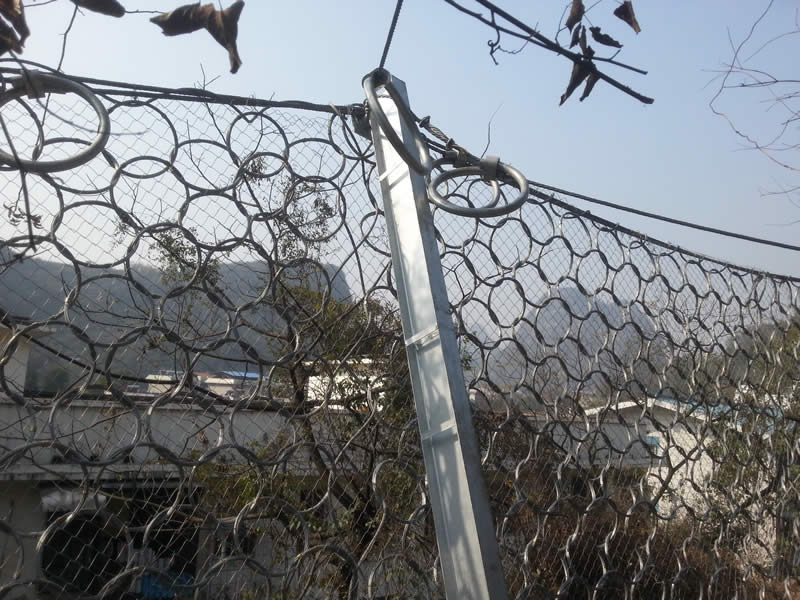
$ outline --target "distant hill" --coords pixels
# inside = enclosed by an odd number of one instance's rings
[[[152,324],[153,315],[161,313],[163,322],[172,329],[180,328],[182,339],[193,339],[193,346],[205,348],[195,366],[196,371],[243,370],[244,364],[234,359],[246,359],[241,344],[229,342],[220,347],[213,346],[225,336],[245,343],[263,360],[273,359],[275,351],[261,331],[265,328],[274,327],[279,317],[266,301],[243,311],[236,326],[230,329],[230,321],[236,317],[236,308],[256,301],[264,292],[269,278],[265,265],[253,262],[221,264],[219,272],[223,296],[215,298],[216,305],[199,291],[191,291],[173,299],[163,300],[166,291],[177,288],[178,284],[165,285],[157,269],[144,265],[133,267],[134,286],[121,270],[105,270],[82,268],[78,274],[70,265],[33,258],[15,262],[7,251],[0,251],[0,309],[13,316],[36,320],[53,319],[47,329],[37,340],[66,356],[84,363],[92,363],[92,347],[99,353],[93,362],[99,367],[115,373],[140,377],[161,370],[181,370],[185,355],[162,337],[167,332],[152,328],[140,336],[132,332]],[[47,389],[46,381],[65,371],[74,377],[84,370],[39,347],[34,347],[29,363],[27,388]],[[351,296],[346,282],[333,266],[327,265],[326,270],[331,280],[331,298],[343,301]],[[311,279],[310,285],[318,290],[325,286],[325,276],[319,275]],[[67,298],[73,294],[79,277],[81,281],[80,292],[66,310]],[[116,350],[107,351],[110,343],[122,344]]]
[[[663,368],[666,358],[658,352],[660,341],[655,324],[640,303],[634,302],[628,307],[617,301],[609,294],[587,296],[575,287],[565,286],[546,297],[541,297],[533,302],[539,309],[529,309],[515,328],[514,337],[525,350],[528,360],[512,344],[506,344],[490,366],[496,379],[512,385],[524,377],[539,390],[547,386],[552,394],[571,393],[580,388],[581,395],[600,393],[605,386],[598,372],[612,377],[623,377],[621,367],[633,368],[635,379],[639,380],[643,388],[649,388],[656,384],[647,363]],[[534,375],[534,365],[543,361],[545,365]]]

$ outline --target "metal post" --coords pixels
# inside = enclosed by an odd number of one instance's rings
[[[480,464],[480,454],[472,422],[459,351],[454,330],[424,179],[409,167],[386,136],[375,113],[371,112],[370,121],[384,203],[396,282],[427,478],[446,595],[449,600],[505,600],[507,594],[494,526]],[[379,98],[379,103],[406,150],[420,163],[421,158],[412,133],[391,98]],[[405,83],[393,77],[391,82],[399,99],[408,104]]]

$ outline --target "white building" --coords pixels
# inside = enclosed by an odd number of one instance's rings
[[[21,403],[31,342],[27,336],[14,337],[18,330],[6,319],[0,322],[0,351],[11,354],[2,372],[11,394],[0,389],[0,588],[15,581],[24,582],[47,578],[71,583],[75,588],[96,593],[128,564],[162,569],[177,583],[191,582],[219,560],[219,555],[231,543],[235,514],[220,520],[202,519],[193,507],[185,520],[167,516],[147,543],[141,525],[153,520],[179,497],[191,501],[192,469],[180,467],[180,458],[196,461],[203,456],[214,456],[218,463],[241,464],[247,461],[231,444],[262,447],[277,439],[291,439],[293,434],[285,418],[266,407],[233,409],[236,403],[222,404],[180,396],[173,401],[161,401],[156,394],[130,394],[118,397],[108,393],[69,398],[27,398]],[[221,571],[203,588],[212,594],[256,582],[259,575],[239,563]],[[147,574],[126,584],[128,590],[152,599],[169,592],[169,582]],[[25,584],[13,589],[6,598],[64,597]],[[273,543],[264,537],[251,541],[250,550],[268,564]],[[301,451],[295,454],[288,465],[299,472],[308,468],[308,456]]]
[[[609,408],[597,407],[584,411],[591,425],[604,433],[603,442],[608,452],[601,452],[601,458],[608,457],[610,464],[624,468],[637,468],[646,470],[646,482],[659,514],[666,516],[684,504],[695,504],[699,498],[698,487],[702,488],[712,475],[713,463],[707,448],[715,441],[714,429],[709,426],[708,414],[704,410],[671,399],[649,398],[640,403],[632,401],[622,402]]]
[[[340,411],[348,408],[368,412],[372,406],[381,411],[381,403],[385,396],[385,389],[388,383],[381,374],[386,368],[385,361],[380,361],[370,358],[362,357],[343,361],[331,361],[325,364],[325,370],[315,369],[315,373],[309,377],[306,389],[306,400],[316,405],[325,405],[329,410]],[[314,365],[309,364],[308,367],[313,369]],[[348,404],[347,408],[343,402]]]
[[[235,470],[248,463],[247,450],[267,452],[273,443],[277,453],[301,440],[297,424],[271,402],[243,402],[213,385],[254,385],[253,378],[227,372],[205,380],[206,390],[220,392],[223,400],[186,390],[168,395],[175,373],[157,373],[149,378],[156,387],[145,392],[119,394],[112,390],[65,397],[22,397],[31,340],[16,334],[9,323],[0,328],[0,352],[14,338],[4,375],[13,395],[0,392],[0,589],[11,581],[28,582],[48,578],[97,595],[121,570],[136,567],[161,570],[161,578],[148,571],[113,589],[116,595],[126,590],[145,598],[163,598],[172,593],[195,600],[236,594],[270,584],[255,565],[267,565],[279,573],[297,552],[297,541],[275,519],[265,518],[263,502],[245,509],[242,529],[234,534],[238,514],[206,513],[197,499],[205,484],[199,471],[190,466],[207,458]],[[306,398],[316,408],[325,403],[327,415],[347,419],[346,411],[336,409],[344,389],[351,394],[356,384],[346,376],[353,370],[343,368],[344,378],[337,372],[334,391],[322,372],[313,377],[306,390]],[[310,463],[308,445],[299,445],[281,467],[293,477],[319,477]],[[43,586],[19,585],[5,599],[49,597]],[[362,359],[353,369],[380,394],[375,378],[368,373],[373,365]],[[318,441],[327,444],[326,417],[313,424]],[[202,593],[179,586],[203,580]],[[236,546],[254,560],[247,564]],[[181,506],[171,514],[167,508]],[[52,597],[68,598],[53,592]]]
[[[180,467],[181,458],[194,462],[205,456],[235,466],[248,460],[237,448],[266,448],[272,441],[298,439],[293,423],[273,407],[242,405],[235,399],[225,402],[182,394],[169,400],[159,398],[167,389],[147,394],[112,395],[108,393],[70,399],[28,398],[21,404],[31,340],[15,330],[10,320],[0,321],[0,350],[11,353],[2,371],[11,394],[0,390],[0,521],[11,530],[0,529],[0,587],[8,582],[37,580],[43,573],[53,579],[68,579],[96,593],[127,563],[161,569],[178,585],[204,577],[208,594],[235,593],[243,587],[267,582],[262,575],[239,559],[221,562],[238,539],[233,534],[236,515],[205,515],[192,504],[192,489],[204,484],[193,480],[191,468]],[[645,482],[658,513],[664,517],[702,500],[700,492],[714,465],[707,451],[720,432],[709,425],[709,415],[686,403],[652,398],[581,410],[572,405],[555,421],[543,405],[522,416],[538,431],[546,432],[557,447],[583,468],[610,466],[620,474],[630,470]],[[326,405],[332,415],[345,414],[343,400],[361,394],[361,405],[368,411],[368,395],[378,411],[384,391],[372,360],[362,359],[330,365],[331,372],[316,372],[309,380],[305,398],[316,406]],[[295,550],[291,543],[276,549],[275,540],[290,540],[285,531],[270,535],[274,523],[265,523],[260,537],[245,536],[248,552],[261,563],[277,565]],[[168,590],[168,583],[148,574],[126,583],[128,589],[153,599]],[[476,410],[500,414],[507,408],[501,397],[471,394]],[[300,474],[310,471],[307,451],[301,449],[286,464],[289,473]],[[34,597],[32,587],[19,587],[6,598]],[[145,539],[144,524],[158,522],[150,539]],[[176,498],[183,498],[180,511],[167,514],[165,507],[176,506]],[[260,507],[253,506],[248,513],[257,521]],[[511,456],[509,467],[514,468],[520,457]],[[209,575],[210,567],[223,566]],[[218,379],[236,380],[230,375]]]

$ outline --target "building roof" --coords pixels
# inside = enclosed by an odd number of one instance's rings
[[[217,372],[217,376],[224,376],[229,378],[240,379],[259,379],[259,373],[252,371],[222,371],[218,373]]]
[[[667,397],[659,397],[657,398],[647,398],[646,404],[634,401],[627,401],[612,405],[610,412],[617,414],[625,412],[633,413],[637,412],[641,413],[646,410],[660,409],[681,415],[683,417],[698,420],[702,420],[706,419],[708,413],[704,407],[694,406],[687,402],[683,402]],[[591,408],[585,409],[585,414],[590,417],[597,415],[607,410],[605,406],[598,406]]]

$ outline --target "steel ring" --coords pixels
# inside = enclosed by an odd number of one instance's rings
[[[68,158],[50,161],[28,160],[16,157],[0,150],[0,162],[29,172],[46,173],[69,170],[83,165],[104,150],[110,134],[110,121],[105,106],[89,88],[71,80],[57,76],[33,71],[9,81],[11,88],[0,96],[0,107],[15,99],[30,95],[34,91],[40,93],[74,93],[85,100],[94,110],[98,117],[97,135],[84,150]]]
[[[498,206],[500,191],[497,179],[489,179],[488,182],[492,188],[494,196],[492,200],[488,205],[479,207],[461,206],[454,204],[442,196],[437,190],[438,186],[451,179],[462,176],[485,176],[485,171],[479,166],[471,166],[459,167],[426,177],[428,196],[432,203],[443,210],[460,216],[480,218],[494,217],[510,213],[518,209],[528,200],[529,188],[527,179],[516,168],[498,161],[497,169],[503,172],[515,183],[519,190],[518,197],[512,202]],[[434,167],[451,162],[449,159],[441,159],[434,162]]]
[[[416,124],[416,119],[410,109],[393,84],[391,75],[386,69],[376,69],[364,77],[362,84],[371,113],[375,115],[381,129],[396,151],[413,170],[422,175],[426,175],[431,169],[431,160],[426,142]],[[389,121],[377,98],[377,90],[382,86],[394,102],[411,133],[420,154],[421,160],[411,154]]]

